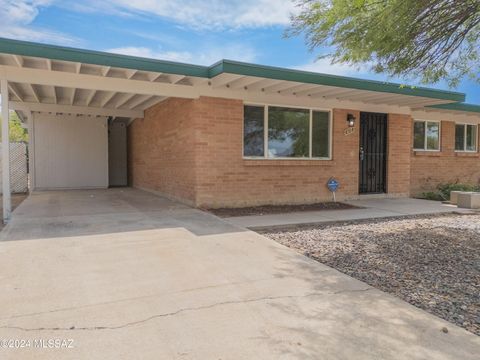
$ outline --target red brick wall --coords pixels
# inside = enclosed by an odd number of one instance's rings
[[[460,153],[454,151],[455,137],[455,123],[450,121],[441,121],[441,152],[417,152],[411,151],[412,156],[411,165],[411,191],[412,195],[419,195],[423,192],[434,190],[438,184],[445,183],[465,183],[476,184],[480,183],[480,159],[478,153]]]
[[[129,173],[130,185],[136,187],[155,191],[191,204],[195,204],[195,132],[193,110],[193,102],[190,100],[171,98],[148,109],[145,113],[145,119],[137,119],[128,127]]]
[[[411,151],[413,138],[412,129],[412,120],[409,115],[389,114],[388,119],[388,139],[387,182],[387,193],[402,196],[409,196],[410,192],[410,181]]]
[[[353,134],[345,135],[347,113],[352,113],[359,119],[359,112],[354,110],[333,109],[333,131],[332,160],[259,160],[243,159],[243,101],[229,99],[202,97],[194,100],[182,99],[169,99],[147,110],[145,118],[136,120],[129,128],[129,163],[131,184],[136,187],[153,190],[198,206],[212,207],[302,203],[330,200],[332,196],[326,187],[327,180],[333,176],[340,181],[341,186],[338,192],[338,199],[353,198],[358,195],[358,156],[359,144],[358,121]],[[387,192],[391,195],[414,195],[434,187],[439,183],[455,181],[477,183],[480,178],[480,163],[478,154],[467,155],[454,152],[454,123],[442,122],[442,151],[438,153],[412,153],[413,121],[409,115],[389,114],[388,133]]]
[[[306,203],[332,199],[326,187],[326,183],[330,177],[334,176],[340,181],[341,187],[338,193],[339,198],[356,195],[358,187],[358,132],[346,137],[343,132],[346,125],[347,110],[334,110],[334,126],[333,161],[301,160],[247,160],[242,157],[243,133],[243,103],[239,101],[213,98],[200,98],[196,104],[199,116],[197,134],[203,140],[197,148],[197,161],[199,165],[197,175],[197,205],[214,207],[265,204]],[[358,116],[358,112],[350,111]]]

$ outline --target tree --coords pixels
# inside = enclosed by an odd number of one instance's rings
[[[15,112],[11,112],[13,113],[10,113],[10,120],[9,124],[10,128],[9,135],[10,142],[28,142],[28,134],[27,130],[23,127],[21,122],[18,116]],[[0,124],[1,122],[2,118],[0,116]],[[1,133],[1,128],[0,130],[0,135]]]
[[[333,50],[325,56],[331,58],[332,63],[344,63],[359,67],[366,64],[375,72],[408,79],[420,78],[423,83],[435,83],[444,79],[453,87],[457,86],[460,80],[467,76],[479,82],[480,15],[480,0],[296,0],[300,8],[300,12],[292,17],[292,25],[285,35],[290,36],[304,34],[309,48],[313,50],[323,47]]]

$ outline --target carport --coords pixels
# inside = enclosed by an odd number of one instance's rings
[[[199,77],[201,68],[167,62],[134,58],[118,55],[72,49],[0,39],[0,74],[2,105],[2,117],[8,120],[10,111],[16,111],[23,122],[27,124],[30,138],[30,190],[57,189],[105,188],[109,186],[108,125],[114,123],[126,125],[134,119],[143,118],[144,110],[170,96],[189,98],[196,97],[192,86],[205,79]],[[11,209],[10,182],[10,166],[8,161],[2,161],[3,191],[3,218],[6,223],[10,219]],[[2,154],[4,159],[11,158],[8,141],[3,140]],[[9,139],[9,121],[4,121],[2,125],[3,139]]]

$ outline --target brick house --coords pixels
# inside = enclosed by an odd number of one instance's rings
[[[366,195],[401,197],[413,196],[447,182],[480,183],[479,137],[480,105],[465,104],[465,93],[408,86],[222,60],[211,66],[199,66],[17,41],[0,39],[0,78],[4,95],[8,93],[10,110],[15,110],[28,125],[31,135],[32,189],[62,189],[106,187],[113,185],[128,185],[155,192],[200,207],[232,207],[261,204],[308,203],[332,199],[325,183],[332,177],[340,182],[337,199],[351,199]],[[78,142],[78,133],[86,140]]]
[[[410,114],[386,113],[383,121],[385,129],[373,129],[379,132],[383,130],[385,158],[379,157],[371,160],[382,163],[373,164],[374,171],[381,171],[385,165],[383,180],[362,171],[360,149],[360,140],[362,131],[373,133],[371,129],[361,129],[360,121],[367,122],[368,113],[353,109],[334,108],[322,111],[327,119],[326,132],[327,148],[320,159],[308,152],[298,155],[290,148],[287,156],[277,156],[271,152],[283,147],[264,143],[273,140],[266,135],[257,154],[246,153],[245,126],[253,109],[263,110],[261,124],[267,108],[272,109],[270,105],[251,105],[241,100],[212,97],[202,97],[190,100],[171,98],[146,110],[144,118],[135,120],[128,128],[130,181],[133,186],[161,193],[197,206],[238,206],[283,203],[303,203],[330,200],[331,195],[326,186],[328,179],[334,176],[340,183],[339,198],[356,198],[361,194],[382,193],[392,197],[417,195],[433,188],[442,182],[480,183],[480,161],[477,149],[478,131],[476,124],[456,123],[457,114],[449,113],[440,115],[433,112],[425,112],[417,119]],[[464,132],[468,128],[469,148],[460,148],[460,132]],[[346,121],[350,113],[356,120],[352,131]],[[414,146],[414,135],[428,137]],[[301,114],[302,108],[291,108],[285,104],[286,111],[295,109]],[[426,134],[422,127],[427,126],[432,134]],[[284,108],[275,104],[275,110]],[[364,153],[363,161],[369,161]]]

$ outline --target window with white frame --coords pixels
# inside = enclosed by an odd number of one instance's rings
[[[417,150],[436,151],[440,150],[440,123],[435,121],[430,121],[414,120],[414,149]]]
[[[477,151],[478,126],[470,124],[456,124],[455,129],[455,151],[466,151],[473,152]]]
[[[331,128],[330,121],[330,112],[316,110],[274,106],[267,106],[245,105],[244,110],[244,157],[270,158],[274,159],[285,158],[330,159],[330,132]]]
[[[256,106],[244,106],[244,156],[249,157],[264,157],[264,138],[265,140],[264,131],[264,108]]]

